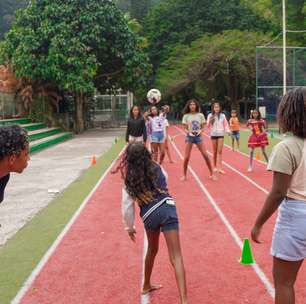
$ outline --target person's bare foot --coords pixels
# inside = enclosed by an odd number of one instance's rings
[[[220,169],[217,171],[221,174],[226,174],[226,172],[224,170]]]
[[[182,176],[180,180],[183,181],[187,181],[187,176]]]
[[[154,285],[144,286],[141,293],[143,295],[145,295],[151,292],[158,290],[162,288],[162,285],[158,284]]]
[[[214,174],[213,174],[209,176],[209,180],[210,179],[214,181],[217,181],[218,179],[218,177]]]
[[[169,163],[173,164],[176,163],[172,160],[170,160]]]

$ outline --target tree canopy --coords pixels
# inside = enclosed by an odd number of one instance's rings
[[[146,21],[146,31],[150,44],[150,56],[154,65],[158,66],[160,62],[166,59],[174,46],[179,43],[188,45],[206,33],[219,33],[226,30],[236,29],[241,30],[249,30],[266,32],[272,30],[273,26],[271,23],[255,12],[246,5],[242,4],[240,0],[230,0],[226,1],[220,0],[193,0],[189,1],[181,0],[168,0],[162,2],[150,11]]]
[[[63,90],[72,92],[79,97],[91,92],[95,87],[101,90],[120,88],[134,90],[146,84],[150,71],[150,65],[147,57],[138,44],[137,36],[130,29],[122,12],[117,8],[113,2],[106,0],[71,0],[67,1],[55,0],[33,0],[25,10],[19,11],[12,28],[0,48],[1,61],[10,64],[18,77],[25,77],[51,83]],[[80,131],[85,127],[81,124],[77,127]]]
[[[192,42],[190,46],[181,44],[176,46],[171,53],[169,59],[162,63],[157,73],[156,84],[166,95],[171,96],[182,94],[189,97],[195,96],[203,100],[210,100],[214,98],[227,101],[237,108],[237,103],[247,96],[252,95],[255,90],[255,56],[256,46],[259,41],[263,43],[268,41],[272,38],[266,34],[248,31],[230,30],[222,33],[213,35],[207,34]]]

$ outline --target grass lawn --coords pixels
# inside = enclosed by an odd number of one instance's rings
[[[33,270],[68,222],[101,177],[122,149],[125,143],[122,138],[116,143],[98,160],[96,165],[91,167],[62,193],[57,197],[45,208],[41,211],[22,229],[0,249],[0,304],[9,304]]]

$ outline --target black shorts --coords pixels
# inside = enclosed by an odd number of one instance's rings
[[[169,200],[169,203],[165,202],[159,207],[149,215],[149,216],[144,222],[145,229],[149,231],[163,231],[178,230],[179,228],[179,223],[175,203],[171,200]]]
[[[224,136],[211,136],[212,141],[213,140],[224,139]]]

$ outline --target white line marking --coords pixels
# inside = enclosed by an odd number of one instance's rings
[[[198,184],[200,188],[208,199],[209,202],[215,210],[226,227],[237,245],[242,251],[243,243],[238,234],[228,220],[210,193],[203,184],[198,176],[193,169],[189,166],[188,168],[194,178]],[[255,272],[266,288],[271,297],[274,298],[275,291],[272,285],[269,280],[266,276],[265,274],[257,264],[253,264],[252,267]],[[182,160],[184,159],[181,153],[178,148],[174,142],[171,142],[176,152],[181,159]]]
[[[85,199],[79,208],[64,228],[60,234],[48,250],[27,279],[15,297],[10,304],[17,304],[21,301],[32,284],[38,275],[44,267],[59,245],[71,227],[76,221],[97,189],[108,174],[116,162],[120,157],[126,148],[124,147],[121,151],[117,157],[111,164],[99,180],[95,186]]]
[[[227,167],[237,174],[244,178],[245,179],[257,188],[266,194],[270,193],[269,192],[269,191],[258,184],[253,180],[233,167],[229,164],[227,162],[223,161],[222,163]],[[183,135],[185,133],[177,127],[175,126]],[[207,152],[211,155],[213,154],[207,150]]]
[[[143,261],[142,278],[141,289],[139,290],[142,290],[144,281],[145,262],[145,259],[148,247],[148,243],[147,236],[145,230],[144,231],[144,239],[143,256]],[[149,294],[145,294],[147,295],[141,295],[140,304],[150,304],[150,298]]]

